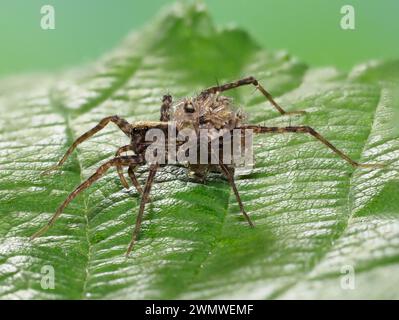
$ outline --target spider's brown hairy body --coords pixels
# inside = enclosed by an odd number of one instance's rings
[[[224,133],[228,133],[242,125],[244,120],[243,113],[233,104],[233,100],[228,97],[220,95],[220,93],[204,92],[196,97],[184,99],[176,105],[170,119],[175,124],[177,132],[187,129],[192,129],[198,136],[200,130],[206,130],[210,142],[220,138]],[[208,164],[200,164],[199,154],[195,163],[187,163],[191,176],[198,182],[204,182],[209,171],[221,172],[219,165],[212,164],[210,160],[211,155],[209,153],[209,159]],[[221,140],[219,144],[219,157],[223,161],[223,144]],[[235,166],[227,165],[227,166],[232,173]]]
[[[360,164],[338,149],[312,128],[307,126],[271,127],[247,124],[240,110],[237,111],[231,99],[220,93],[246,85],[254,85],[281,115],[292,114],[304,114],[304,111],[287,112],[276,102],[268,91],[253,77],[247,77],[239,80],[203,90],[197,97],[183,99],[174,106],[172,96],[168,95],[163,96],[160,112],[160,121],[140,121],[132,124],[116,115],[104,118],[93,128],[81,136],[72,144],[59,162],[52,169],[61,166],[78,145],[102,129],[110,122],[116,124],[122,132],[131,139],[130,144],[119,148],[116,152],[115,157],[101,165],[92,176],[82,183],[67,197],[47,224],[32,236],[32,239],[43,234],[53,225],[64,209],[76,196],[100,178],[112,167],[116,167],[122,185],[128,189],[129,185],[123,174],[123,168],[127,168],[127,172],[132,183],[141,195],[140,205],[131,241],[126,254],[131,252],[139,234],[144,213],[145,206],[148,201],[151,188],[157,170],[168,163],[151,162],[147,164],[146,151],[152,142],[146,141],[146,135],[150,129],[159,129],[167,137],[172,124],[178,133],[188,129],[198,132],[202,129],[208,129],[208,143],[220,138],[220,134],[224,132],[230,132],[237,129],[243,133],[249,130],[259,134],[272,133],[298,133],[309,134],[318,140],[347,162],[354,167],[381,167],[374,164]],[[234,180],[234,164],[226,164],[222,161],[223,145],[219,142],[219,162],[215,164],[208,164],[188,163],[189,168],[199,180],[204,181],[208,172],[216,169],[225,175],[236,197],[241,212],[251,227],[255,226],[245,210]],[[142,188],[135,175],[135,169],[146,164],[150,165],[144,189]],[[124,156],[120,155],[128,151],[132,151],[134,155]],[[171,142],[166,140],[166,153]],[[208,157],[210,157],[212,151],[208,151]]]
[[[243,119],[242,113],[238,111],[235,111],[235,107],[233,106],[232,99],[221,95],[218,93],[207,93],[205,94],[201,94],[195,98],[185,99],[177,105],[172,117],[176,124],[177,130],[181,130],[185,128],[190,128],[197,131],[200,129],[214,129],[221,130],[223,129],[232,130],[241,126]]]

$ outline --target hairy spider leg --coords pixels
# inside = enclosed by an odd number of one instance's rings
[[[296,111],[288,112],[283,109],[274,99],[272,95],[260,84],[256,78],[251,76],[249,77],[243,78],[233,82],[228,83],[221,85],[211,87],[204,90],[201,94],[205,94],[221,92],[237,88],[241,86],[248,85],[254,85],[263,95],[278,111],[281,115],[300,114],[305,114],[305,111]]]
[[[234,178],[234,177],[227,166],[221,161],[219,161],[220,167],[221,168],[223,173],[226,177],[233,190],[234,193],[237,201],[239,205],[241,213],[242,213],[249,224],[253,229],[254,225],[249,216],[246,212],[245,210],[235,183]]]
[[[138,193],[142,195],[143,191],[143,190],[135,174],[134,169],[138,166],[129,166],[128,170],[128,174],[132,182]],[[123,186],[127,189],[129,189],[129,185],[126,180],[123,174],[123,167],[121,166],[116,166],[118,175]],[[123,146],[118,149],[115,155],[115,157],[120,157],[123,152],[132,151],[134,146],[130,145],[125,145],[127,146]]]
[[[69,195],[59,207],[56,212],[45,226],[31,236],[31,240],[32,240],[46,232],[55,222],[69,203],[81,192],[89,187],[106,173],[108,169],[114,166],[127,166],[144,164],[144,160],[142,156],[135,156],[128,156],[118,157],[110,160],[105,163],[98,168],[95,173],[82,183],[72,192]]]
[[[43,174],[45,174],[60,167],[67,159],[71,153],[75,150],[77,146],[89,138],[102,129],[110,122],[115,123],[129,138],[131,135],[132,125],[124,119],[116,115],[110,116],[102,119],[97,125],[90,130],[86,132],[76,139],[66,152],[59,162],[55,165],[44,171]]]
[[[148,197],[153,183],[156,172],[157,172],[158,166],[157,164],[153,164],[155,165],[151,165],[149,171],[146,183],[144,189],[143,196],[142,194],[138,215],[137,215],[135,227],[133,232],[131,241],[128,247],[126,254],[126,256],[128,256],[132,250],[136,241],[140,231],[144,213],[145,205],[148,201]]]
[[[336,154],[354,167],[371,168],[382,168],[385,166],[382,164],[365,164],[359,163],[350,158],[349,156],[340,150],[325,138],[312,128],[308,126],[300,126],[278,127],[271,127],[252,125],[246,125],[241,127],[241,130],[252,129],[256,133],[302,133],[309,134],[321,142],[330,149]]]

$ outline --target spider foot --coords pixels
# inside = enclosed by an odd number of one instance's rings
[[[51,173],[53,171],[57,170],[59,167],[59,165],[56,165],[52,166],[40,173],[41,176],[47,175]]]
[[[43,234],[48,230],[50,226],[48,224],[46,225],[33,234],[30,238],[31,241],[38,237],[39,237]]]

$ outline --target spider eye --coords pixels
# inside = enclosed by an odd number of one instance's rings
[[[137,134],[139,131],[140,130],[136,127],[133,128],[133,133]]]
[[[148,129],[148,127],[146,126],[142,129],[145,131],[149,130]]]
[[[184,107],[184,111],[187,113],[194,113],[195,111],[195,109],[193,105],[191,104],[185,104]]]

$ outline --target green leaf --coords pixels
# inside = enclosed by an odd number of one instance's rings
[[[121,46],[94,64],[58,74],[17,76],[0,82],[0,298],[5,299],[156,298],[398,298],[399,264],[399,180],[397,168],[399,164],[399,134],[393,120],[398,109],[399,61],[373,62],[356,67],[348,75],[332,68],[312,69],[285,52],[262,49],[244,31],[234,28],[216,29],[203,6],[178,3],[163,13],[147,27],[127,38]],[[247,113],[250,122],[274,125],[310,125],[357,161],[387,163],[386,169],[353,169],[318,142],[305,135],[263,135],[256,138],[256,167],[249,172],[238,173],[236,179],[245,207],[257,226],[254,230],[247,227],[226,181],[214,174],[206,184],[195,184],[188,179],[184,168],[169,166],[157,174],[139,241],[128,260],[123,255],[129,242],[140,200],[135,190],[124,191],[114,170],[73,201],[51,230],[33,242],[28,237],[47,221],[64,198],[102,163],[113,156],[116,148],[129,142],[112,124],[80,146],[59,172],[48,176],[39,176],[40,172],[56,162],[76,137],[92,127],[105,116],[117,114],[132,121],[155,120],[159,117],[160,97],[168,91],[176,97],[192,95],[205,87],[244,76],[253,75],[289,110],[307,110],[309,115],[298,117],[279,116],[253,88],[242,88],[231,94]],[[56,288],[46,290],[41,286],[46,266],[54,267]],[[345,272],[351,268],[355,271],[355,289],[345,291]],[[139,170],[139,178],[144,182],[147,167]]]

